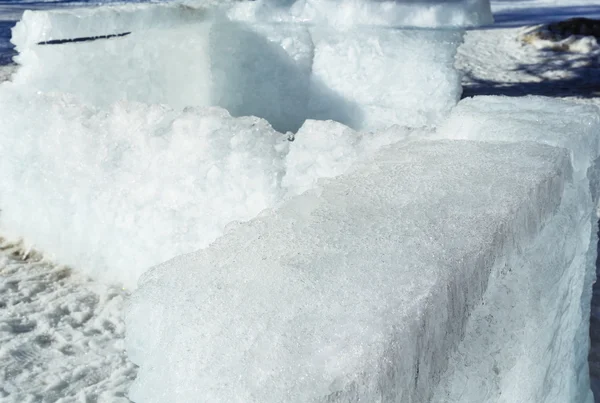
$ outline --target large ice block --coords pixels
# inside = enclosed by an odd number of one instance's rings
[[[322,402],[375,401],[428,402],[446,369],[450,355],[464,337],[471,312],[479,305],[490,281],[512,259],[532,259],[532,265],[523,269],[540,276],[550,275],[534,264],[544,260],[524,246],[535,242],[544,227],[560,221],[560,212],[571,209],[571,166],[568,153],[562,149],[533,143],[501,144],[461,141],[414,141],[395,144],[352,173],[330,181],[249,222],[236,226],[207,249],[174,259],[144,274],[127,315],[128,355],[141,367],[130,396],[137,402],[177,401],[182,402]],[[556,247],[556,264],[572,255],[554,242],[548,247]]]
[[[523,144],[520,141],[533,141],[564,148],[569,151],[574,169],[572,190],[565,198],[566,207],[548,224],[536,242],[520,245],[536,258],[507,259],[505,268],[493,276],[481,304],[472,312],[465,338],[451,359],[449,369],[436,393],[435,402],[557,402],[592,402],[587,359],[589,347],[589,326],[591,291],[595,277],[598,215],[594,213],[598,204],[600,171],[600,110],[594,106],[541,97],[477,97],[461,101],[438,133],[438,137]]]
[[[216,2],[205,1],[194,6],[188,6],[181,4],[156,3],[151,5],[145,4],[123,4],[100,7],[90,7],[25,11],[19,23],[13,28],[11,41],[19,52],[31,48],[40,42],[81,37],[91,37],[117,33],[132,32],[153,28],[158,29],[174,28],[182,25],[199,23],[218,11]]]
[[[265,118],[279,131],[298,130],[306,116],[310,71],[312,59],[312,42],[306,28],[282,27],[277,30],[259,26],[251,27],[219,17],[218,8],[213,9],[157,5],[141,5],[78,10],[43,11],[27,13],[14,29],[13,39],[19,52],[16,60],[21,66],[12,80],[45,92],[56,91],[74,94],[89,105],[105,107],[122,100],[167,105],[179,109],[189,106],[222,106],[235,116],[257,116]],[[37,45],[40,40],[87,37],[96,35],[119,34],[128,32],[126,36],[90,41],[50,45]]]
[[[437,131],[439,138],[444,138],[510,142],[529,141],[537,142],[565,148],[570,150],[577,178],[585,178],[589,169],[600,154],[600,110],[597,106],[538,96],[515,97],[497,96],[479,96],[462,100],[454,109],[452,113]]]
[[[221,108],[201,108],[176,111],[163,106],[121,102],[108,109],[98,109],[83,105],[67,95],[32,94],[21,87],[6,84],[0,88],[3,133],[0,142],[0,169],[2,176],[0,183],[0,225],[3,237],[13,240],[22,237],[27,245],[33,246],[58,262],[70,265],[96,278],[134,287],[140,273],[151,266],[178,255],[204,247],[221,234],[229,221],[249,219],[279,201],[285,193],[280,183],[285,171],[284,158],[287,152],[288,138],[270,128],[267,122],[253,117],[233,118]]]

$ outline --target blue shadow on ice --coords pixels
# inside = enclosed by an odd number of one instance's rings
[[[211,45],[221,50],[211,55],[211,66],[213,85],[217,89],[213,103],[226,109],[234,116],[256,116],[266,119],[275,130],[282,132],[290,131],[296,132],[307,119],[334,120],[355,129],[359,128],[364,114],[356,103],[347,99],[313,76],[311,66],[296,61],[279,45],[272,42],[243,23],[229,21],[215,26],[211,32]]]

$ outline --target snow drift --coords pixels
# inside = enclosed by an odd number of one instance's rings
[[[516,101],[488,99],[463,100],[435,141],[402,141],[382,151],[349,173],[328,181],[249,222],[237,225],[205,250],[173,259],[144,274],[128,311],[128,353],[141,369],[130,396],[137,401],[308,401],[502,401],[592,401],[587,369],[587,327],[596,242],[594,209],[596,205],[599,114],[596,108],[536,98]],[[468,136],[484,142],[441,140]],[[553,117],[543,124],[546,114]]]

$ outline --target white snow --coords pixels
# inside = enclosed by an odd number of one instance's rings
[[[26,257],[21,255],[19,246],[0,242],[0,369],[0,401],[7,403],[13,403],[48,401],[73,402],[90,401],[124,403],[130,401],[126,397],[130,383],[136,374],[136,368],[127,358],[124,348],[125,327],[121,315],[128,295],[116,287],[95,283],[66,267],[55,265],[30,252]]]
[[[494,17],[494,27],[520,27],[552,22],[563,20],[574,17],[600,18],[600,11],[597,0],[511,0],[507,1],[500,0],[496,1],[492,1],[491,5]]]

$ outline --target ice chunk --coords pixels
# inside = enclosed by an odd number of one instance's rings
[[[121,100],[137,101],[151,104],[160,103],[179,109],[188,106],[222,106],[235,116],[258,116],[268,119],[273,126],[281,131],[291,130],[296,131],[307,117],[309,80],[312,58],[312,42],[306,28],[283,28],[276,30],[259,27],[255,30],[238,23],[227,21],[217,22],[201,13],[193,23],[183,20],[180,25],[168,28],[140,27],[127,36],[98,41],[44,46],[35,45],[21,50],[17,60],[22,66],[14,77],[13,82],[29,85],[46,92],[57,91],[74,94],[92,105],[104,107]],[[51,11],[38,14],[31,14],[16,26],[23,32],[35,17],[52,16]],[[89,29],[70,33],[76,37],[89,35]],[[179,20],[166,14],[165,19],[173,18],[173,25]],[[110,33],[121,32],[120,28],[115,31],[101,31]]]
[[[411,142],[397,144],[375,157],[369,164],[293,199],[275,211],[236,227],[207,249],[172,260],[145,274],[127,315],[128,354],[141,368],[130,397],[139,402],[179,401],[244,402],[319,401],[428,401],[448,362],[449,354],[464,336],[469,314],[480,302],[491,276],[508,256],[541,261],[522,246],[534,241],[545,224],[552,221],[572,176],[568,154],[562,149],[532,143],[498,144],[459,141]],[[532,265],[528,270],[532,273],[540,270]]]
[[[334,26],[338,28],[347,28],[359,25],[368,26],[397,27],[427,27],[431,28],[450,27],[468,27],[493,23],[493,19],[489,0],[260,0],[255,2],[238,5],[229,13],[239,19],[280,22],[298,22]]]
[[[251,26],[236,22],[215,23],[211,32],[211,60],[210,71],[212,78],[211,98],[208,104],[223,106],[234,116],[256,115],[266,119],[279,131],[297,131],[305,120],[309,117],[307,110],[310,86],[310,77],[314,52],[312,39],[306,27],[269,26],[265,25]],[[334,102],[331,91],[324,90],[323,98],[330,104],[335,104],[336,108],[343,108],[342,102]]]
[[[206,1],[195,6],[179,4],[124,4],[113,6],[77,8],[25,11],[18,24],[13,28],[11,41],[19,52],[29,49],[40,42],[52,40],[80,37],[91,37],[116,33],[141,31],[151,29],[167,29],[189,24],[194,24],[207,19],[209,15],[217,11],[216,6],[219,2]]]
[[[464,338],[449,360],[449,369],[443,374],[432,403],[492,402],[502,403],[523,402],[545,402],[549,403],[576,402],[590,403],[594,401],[590,387],[588,360],[590,304],[597,244],[597,226],[592,224],[590,217],[593,207],[586,180],[578,185],[569,184],[563,203],[552,219],[547,220],[541,234],[534,241],[517,244],[526,251],[521,256],[507,255],[497,264],[488,281],[488,287],[481,302],[471,313]]]
[[[19,53],[15,60],[22,66],[14,77],[13,82],[29,85],[46,92],[57,91],[73,94],[93,105],[104,107],[121,100],[167,104],[174,108],[190,106],[222,106],[235,116],[257,116],[265,118],[280,131],[297,130],[307,117],[309,78],[312,60],[312,42],[307,28],[254,26],[221,19],[217,8],[191,8],[180,5],[128,5],[98,9],[27,12],[12,33]],[[85,37],[124,33],[128,35],[108,39],[52,45],[36,45],[41,40]]]
[[[397,124],[416,127],[437,125],[460,99],[462,91],[460,74],[454,67],[454,60],[458,47],[462,42],[462,31],[397,30],[372,29],[366,28],[343,32],[314,28],[315,55],[312,78],[313,84],[333,91],[354,105],[353,109],[341,108],[321,95],[318,87],[313,90],[310,104],[311,116],[318,118],[332,118],[358,129],[375,129]],[[347,115],[338,115],[339,111]]]
[[[355,131],[339,123],[331,121],[307,121],[298,132],[286,158],[286,171],[282,184],[294,194],[299,194],[316,186],[318,180],[322,178],[332,178],[347,172],[358,162],[367,160],[380,149],[410,137],[418,137],[431,134],[429,132],[419,131],[412,131],[403,127],[393,127],[388,130],[369,133]]]
[[[224,226],[231,221],[248,219],[280,200],[284,192],[281,184],[288,141],[286,137],[274,131],[265,121],[253,117],[233,119],[222,109],[189,109],[182,112],[159,106],[119,103],[106,110],[86,107],[66,95],[31,94],[22,88],[3,85],[0,89],[3,134],[0,146],[2,180],[0,184],[0,224],[4,236],[19,237],[63,263],[69,264],[98,278],[133,286],[141,272],[151,266],[174,256],[204,247],[222,233]]]

